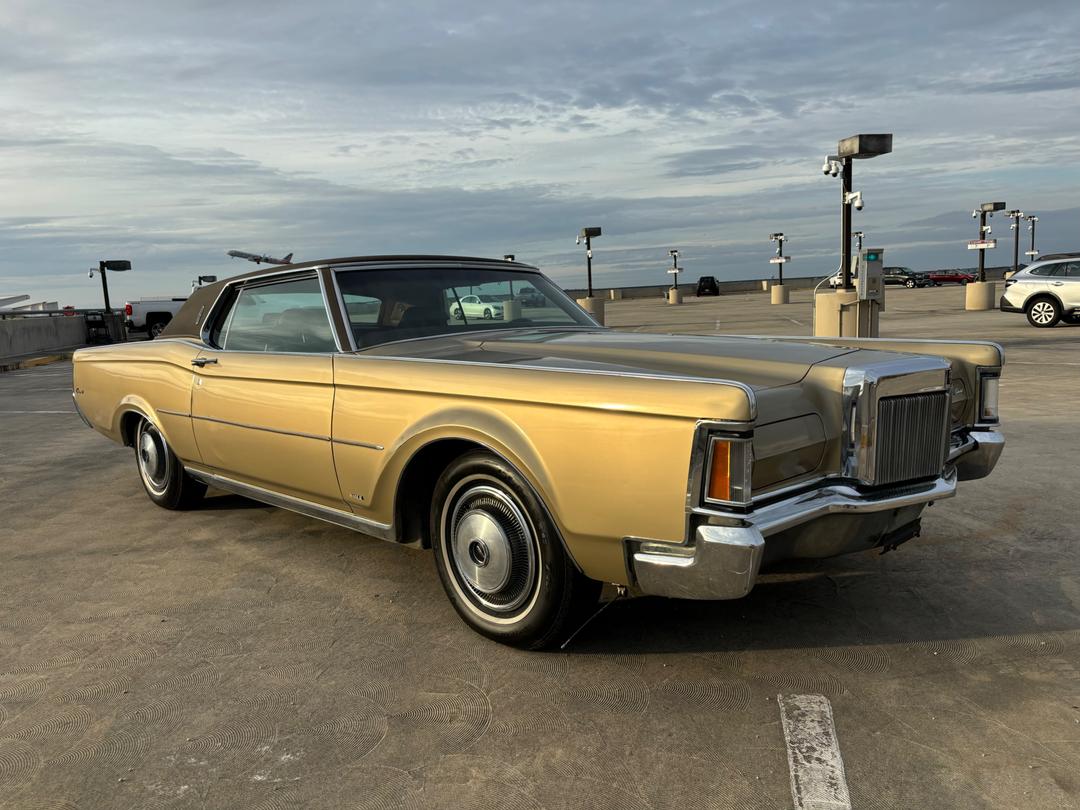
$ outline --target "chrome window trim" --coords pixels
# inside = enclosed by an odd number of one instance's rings
[[[513,271],[540,276],[550,283],[558,292],[563,294],[567,301],[586,316],[593,323],[586,325],[574,324],[567,328],[590,329],[607,329],[585,310],[555,282],[546,276],[537,268],[527,266],[521,267],[509,262],[505,265],[462,262],[435,262],[430,264],[422,261],[401,263],[378,263],[359,265],[324,265],[335,277],[335,283],[339,301],[344,308],[344,303],[337,277],[340,272],[395,269],[400,270],[419,270],[435,268],[444,269],[477,269],[489,271],[505,270],[509,265]],[[430,339],[438,337],[457,336],[464,333],[456,332],[448,332],[417,338],[411,338],[377,344],[381,346],[406,340]],[[346,311],[344,315],[350,338],[355,346],[355,340]],[[463,334],[479,334],[504,330],[498,328],[477,330]],[[520,329],[523,327],[506,327],[512,329]],[[541,328],[563,328],[561,327],[537,327]],[[365,350],[377,347],[365,347]],[[355,347],[352,351],[360,351]]]
[[[200,327],[199,338],[204,347],[217,351],[248,351],[246,350],[230,350],[224,347],[215,346],[210,340],[210,331],[223,301],[235,288],[238,296],[241,289],[256,288],[294,280],[302,280],[314,277],[319,281],[321,295],[326,315],[338,349],[337,353],[341,353],[340,344],[330,313],[325,287],[320,277],[321,265],[298,270],[292,269],[273,272],[255,277],[226,282],[219,291],[210,308],[207,316]],[[280,354],[314,355],[321,354],[334,354],[323,352],[248,352],[255,354],[271,355]],[[230,323],[233,311],[229,312]]]
[[[452,338],[469,338],[473,336],[515,331],[538,332],[580,331],[585,332],[610,331],[606,326],[587,326],[575,325],[573,326],[510,326],[464,332],[450,333],[408,338],[402,338],[377,344],[372,346],[357,349],[355,353],[360,354],[374,351],[386,346],[398,345],[405,343]]]
[[[340,286],[338,278],[338,274],[335,268],[330,267],[325,269],[327,270],[332,279],[335,293],[337,299],[345,330],[350,344],[347,351],[352,352],[358,351],[358,347],[355,339],[355,335]]]

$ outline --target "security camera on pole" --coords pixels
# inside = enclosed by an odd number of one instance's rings
[[[1037,257],[1039,252],[1036,248],[1035,241],[1035,236],[1036,224],[1039,219],[1038,216],[1028,214],[1026,218],[1029,224],[1030,240],[1030,249],[1024,253],[1028,258],[1029,263],[1034,262]]]
[[[977,239],[968,241],[968,250],[977,250],[979,253],[977,281],[967,284],[965,294],[965,309],[974,311],[995,309],[995,286],[993,282],[987,282],[985,275],[985,250],[996,248],[996,239],[990,238],[991,226],[987,224],[987,218],[992,216],[994,212],[1004,210],[1006,206],[1004,201],[984,203],[972,212],[972,218],[979,218],[979,233]]]
[[[604,324],[604,300],[593,295],[592,276],[592,259],[591,240],[602,235],[602,227],[584,227],[576,239],[578,245],[584,242],[586,250],[587,278],[587,296],[581,299],[576,302],[580,305],[600,323]]]
[[[789,304],[789,289],[783,285],[783,267],[791,258],[784,255],[783,250],[785,235],[781,232],[770,234],[769,240],[777,243],[775,256],[770,259],[770,264],[778,264],[778,283],[771,286],[771,304]]]
[[[880,275],[883,253],[881,249],[860,250],[860,261],[867,267],[859,276],[857,288],[852,282],[852,208],[861,211],[864,205],[862,191],[853,191],[853,161],[872,158],[892,152],[892,134],[878,134],[858,134],[839,141],[836,154],[828,156],[822,168],[824,174],[834,177],[841,175],[841,218],[840,285],[837,289],[816,293],[814,312],[814,334],[818,336],[873,337],[878,336],[878,317],[884,301]]]
[[[678,287],[678,274],[682,272],[682,268],[678,266],[679,251],[676,249],[669,249],[669,255],[672,260],[672,266],[667,272],[672,275],[672,285],[669,289],[667,295],[667,300],[669,305],[677,305],[682,303],[682,297],[681,292]]]

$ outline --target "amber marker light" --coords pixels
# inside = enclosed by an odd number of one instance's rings
[[[713,440],[707,495],[710,500],[723,501],[731,501],[731,442],[723,440]]]
[[[711,443],[705,497],[707,501],[732,504],[746,504],[750,502],[750,485],[752,470],[752,455],[751,442],[747,439],[712,438]]]

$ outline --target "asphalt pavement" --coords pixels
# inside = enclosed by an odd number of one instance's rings
[[[882,335],[994,339],[1007,349],[1001,404],[1008,445],[992,478],[969,483],[924,514],[922,537],[889,554],[868,553],[787,568],[771,575],[740,602],[699,603],[647,598],[612,603],[562,652],[524,653],[486,641],[464,627],[443,595],[430,553],[399,547],[223,493],[191,513],[156,508],[143,493],[132,454],[85,427],[71,406],[69,362],[0,374],[0,808],[31,808],[785,808],[794,805],[788,749],[794,712],[802,706],[831,705],[831,738],[855,808],[1055,808],[1080,806],[1080,550],[1078,546],[1080,327],[1033,330],[1020,315],[963,312],[961,288],[889,291]],[[667,306],[659,300],[611,302],[607,320],[617,328],[670,331],[806,334],[812,321],[808,293],[786,306],[770,306],[764,294],[731,296]]]

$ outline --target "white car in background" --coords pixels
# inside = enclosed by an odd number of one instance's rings
[[[999,309],[1004,312],[1025,312],[1030,325],[1040,328],[1054,327],[1061,320],[1071,323],[1080,323],[1080,257],[1038,261],[1028,266],[1006,279],[1004,294],[999,301]]]
[[[451,314],[455,319],[460,320],[469,318],[502,319],[503,315],[503,300],[493,295],[479,294],[461,296],[458,302],[451,306]]]

